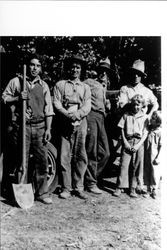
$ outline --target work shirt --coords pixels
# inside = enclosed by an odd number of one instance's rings
[[[148,125],[148,121],[147,117],[145,113],[141,111],[136,114],[130,113],[125,113],[120,120],[118,124],[118,128],[119,127],[123,129],[124,129],[125,136],[126,138],[135,137],[141,139],[143,135],[146,130]]]
[[[122,86],[120,90],[120,94],[118,102],[118,106],[122,108],[125,104],[129,103],[133,96],[137,94],[138,94],[142,95],[145,100],[146,104],[147,107],[149,104],[153,105],[155,110],[157,110],[159,105],[158,104],[157,99],[151,90],[143,85],[144,84],[140,83],[135,86],[129,85]],[[146,110],[147,112],[147,109]]]
[[[89,113],[91,109],[91,92],[89,86],[82,82],[78,79],[78,80],[74,82],[70,80],[62,80],[56,83],[56,84],[53,91],[53,104],[56,110],[66,116],[68,116],[68,109],[76,105],[78,106],[77,111],[76,109],[78,120],[84,119],[83,118]]]
[[[91,110],[96,111],[103,113],[105,113],[105,101],[106,103],[105,91],[104,87],[97,81],[93,79],[87,78],[89,79],[85,80],[85,83],[90,86],[91,92]]]
[[[160,127],[154,130],[150,130],[148,136],[146,145],[146,149],[149,151],[151,159],[151,163],[153,163],[153,162],[157,156],[157,154],[159,159],[160,159],[160,155],[159,153],[161,145],[161,129]],[[158,158],[157,160],[159,161]]]
[[[26,80],[26,87],[28,94],[29,97],[27,101],[26,118],[28,120],[35,116],[37,120],[39,116],[44,118],[45,117],[54,115],[50,92],[48,85],[38,76],[32,81],[27,77]],[[7,86],[2,95],[2,100],[3,98],[4,103],[6,103],[10,97],[15,97],[19,96],[22,90],[23,78],[20,74],[19,76],[14,78],[10,80]],[[13,110],[14,114],[13,115],[13,119],[16,120],[20,114],[20,103],[19,101],[14,103],[15,108]],[[43,107],[40,106],[43,105]],[[32,91],[32,96],[31,94]],[[43,100],[40,99],[42,98]]]

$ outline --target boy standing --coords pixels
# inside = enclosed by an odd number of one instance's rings
[[[123,115],[123,116],[117,126],[121,128],[121,130],[123,145],[121,161],[121,167],[120,174],[118,178],[118,186],[116,190],[113,195],[118,197],[121,193],[121,189],[128,188],[130,187],[130,196],[135,198],[137,195],[135,190],[138,182],[141,189],[143,185],[143,172],[144,150],[144,146],[143,144],[146,138],[148,133],[146,127],[147,129],[147,124],[148,120],[146,115],[142,109],[144,107],[145,103],[143,96],[138,94],[133,97],[131,101],[131,110]],[[131,178],[129,182],[129,169],[132,162]]]

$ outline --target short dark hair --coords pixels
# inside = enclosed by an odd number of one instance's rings
[[[29,65],[31,61],[31,60],[35,59],[39,60],[39,61],[41,64],[42,67],[42,56],[36,53],[34,53],[30,55],[27,59],[27,64]]]
[[[162,119],[161,112],[162,111],[158,110],[153,112],[151,117],[155,116],[153,117],[155,118],[157,127],[161,126],[162,122]]]

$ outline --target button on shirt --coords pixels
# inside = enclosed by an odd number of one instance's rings
[[[106,100],[105,95],[105,91],[102,85],[103,84],[101,84],[97,81],[93,79],[87,78],[89,79],[85,80],[85,83],[90,86],[91,92],[91,108],[93,111],[97,111],[100,112],[105,113],[105,104]]]
[[[68,105],[73,104],[78,104],[78,109],[77,114],[78,112],[78,117],[81,119],[86,116],[90,112],[91,108],[91,96],[90,87],[83,82],[82,83],[79,79],[75,82],[74,82],[70,80],[62,80],[56,83],[56,84],[53,91],[53,103],[56,110],[65,115],[68,115]]]
[[[128,85],[122,86],[120,90],[120,94],[118,104],[121,108],[126,104],[130,102],[130,101],[134,95],[139,94],[143,96],[146,102],[146,106],[150,104],[154,106],[158,109],[158,107],[157,98],[156,98],[151,90],[143,85],[144,84],[140,83],[135,86]]]
[[[138,135],[138,137],[142,138],[143,134],[146,129],[148,124],[148,120],[146,115],[142,112],[140,112],[136,114],[127,113],[123,115],[118,124],[118,128],[119,127],[123,129],[124,129],[125,135],[126,136],[128,137],[133,136],[136,134]]]

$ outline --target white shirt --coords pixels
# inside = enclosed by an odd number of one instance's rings
[[[145,100],[146,104],[147,107],[149,104],[154,106],[156,111],[157,108],[158,110],[158,104],[157,99],[151,90],[143,85],[144,84],[140,83],[135,86],[129,85],[122,86],[120,90],[120,94],[118,102],[118,107],[122,107],[121,108],[126,104],[129,103],[133,96],[137,94],[139,94],[143,96]]]

